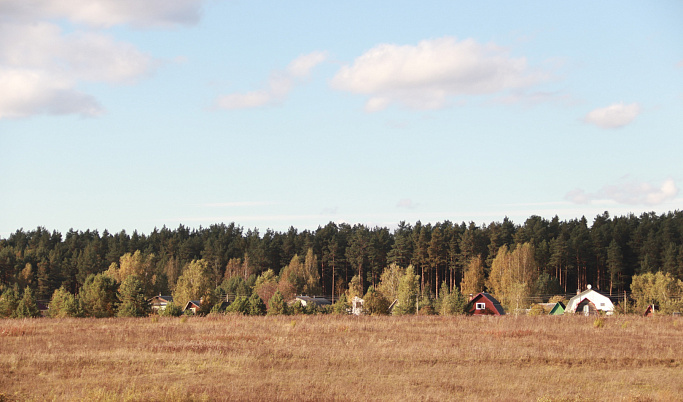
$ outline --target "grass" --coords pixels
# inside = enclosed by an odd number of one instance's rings
[[[0,400],[113,400],[152,401],[227,400],[440,400],[452,399],[543,401],[622,400],[647,401],[683,400],[683,322],[680,318],[623,316],[604,318],[602,324],[596,326],[594,317],[429,317],[270,316],[266,317],[220,316],[216,317],[117,319],[50,319],[0,320]]]

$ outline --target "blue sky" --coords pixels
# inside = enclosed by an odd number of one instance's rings
[[[1,0],[0,5],[0,211],[0,237],[22,228],[124,230],[148,233],[155,227],[200,226],[232,221],[246,228],[314,229],[331,221],[394,227],[399,221],[491,223],[507,216],[520,225],[530,215],[568,219],[585,216],[590,220],[607,209],[612,215],[681,209],[683,174],[683,3],[676,1],[534,2],[386,1],[364,2],[279,2],[214,0]]]

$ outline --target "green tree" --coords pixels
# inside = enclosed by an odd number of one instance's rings
[[[81,317],[83,314],[79,303],[76,297],[66,290],[64,286],[63,286],[53,292],[49,308],[49,313],[50,317],[58,318],[75,317]]]
[[[4,291],[0,297],[0,318],[9,318],[14,314],[20,300],[19,295],[19,289],[17,283],[13,287],[9,287]]]
[[[272,298],[270,300],[268,304],[268,308],[267,315],[285,315],[289,314],[289,309],[282,295],[279,291],[276,291]]]
[[[261,316],[267,314],[267,308],[265,304],[258,294],[254,293],[250,297],[248,301],[248,314],[254,316]]]
[[[210,306],[206,309],[209,310],[215,304],[210,301],[214,299],[213,292],[213,281],[210,279],[212,274],[206,261],[199,259],[189,263],[178,280],[173,294],[174,302],[181,306],[185,306],[189,300],[200,300],[205,305]]]
[[[249,315],[249,299],[244,296],[238,296],[228,307],[225,312],[233,313],[237,313],[245,315]]]
[[[401,279],[398,292],[398,302],[393,311],[395,315],[415,314],[417,298],[420,288],[420,276],[415,274],[413,266],[411,264],[406,270],[405,274]]]
[[[150,311],[150,307],[145,297],[143,284],[136,275],[128,275],[119,288],[118,295],[121,302],[117,314],[120,317],[140,317],[147,316]]]
[[[460,315],[466,313],[467,300],[462,294],[457,287],[454,287],[452,291],[445,296],[444,296],[440,306],[439,314],[444,315]]]
[[[347,314],[347,311],[350,307],[349,303],[344,293],[342,293],[342,294],[337,301],[333,304],[332,311],[336,314]]]
[[[24,291],[22,299],[18,303],[17,307],[13,315],[14,318],[32,318],[39,317],[40,313],[32,290],[27,286]]]
[[[401,278],[405,275],[405,270],[395,263],[392,263],[385,269],[380,277],[380,282],[376,289],[380,292],[390,301],[397,299],[398,295],[398,290]]]
[[[683,309],[683,301],[680,299],[683,294],[683,281],[675,279],[671,274],[659,272],[653,273],[650,272],[633,276],[631,285],[632,297],[635,300],[637,308],[642,312],[649,304],[654,304],[658,306],[660,311],[664,313],[669,313]]]
[[[363,308],[366,314],[371,315],[387,315],[390,303],[386,298],[381,292],[375,290],[374,287],[370,287],[364,297],[364,301]]]
[[[159,315],[161,316],[168,317],[178,317],[182,315],[183,313],[182,307],[178,305],[173,302],[171,302],[167,304],[165,309],[159,311]]]
[[[115,315],[118,303],[117,294],[117,285],[114,279],[102,274],[92,274],[87,277],[78,297],[85,315],[99,318],[104,317],[111,317]]]
[[[616,240],[612,240],[608,248],[607,253],[607,269],[609,274],[610,282],[610,295],[611,297],[614,287],[622,285],[621,277],[623,270],[623,256],[619,245]]]

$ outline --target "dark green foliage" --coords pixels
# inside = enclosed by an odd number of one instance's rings
[[[285,315],[289,314],[289,309],[285,300],[282,294],[278,291],[276,291],[269,301],[268,306],[267,315]]]
[[[301,301],[297,299],[290,308],[290,312],[295,315],[298,315],[305,314],[305,307]]]
[[[249,314],[249,299],[244,296],[238,296],[228,307],[226,310],[227,313],[237,313],[247,315]]]
[[[254,316],[261,316],[267,314],[267,308],[262,299],[254,292],[250,297],[248,301],[248,314]]]
[[[136,276],[132,275],[127,277],[120,286],[118,292],[118,296],[121,303],[118,309],[117,316],[122,317],[142,317],[148,315],[150,311],[150,307],[145,297],[143,284]]]

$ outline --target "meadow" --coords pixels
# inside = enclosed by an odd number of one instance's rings
[[[592,401],[596,400],[659,401],[683,400],[683,319],[675,317],[643,317],[626,315],[602,318],[573,316],[502,317],[426,316],[380,317],[331,316],[276,316],[256,317],[229,315],[225,316],[167,318],[163,317],[94,319],[48,319],[0,320],[0,400],[113,400],[152,401],[221,400],[423,400]]]

